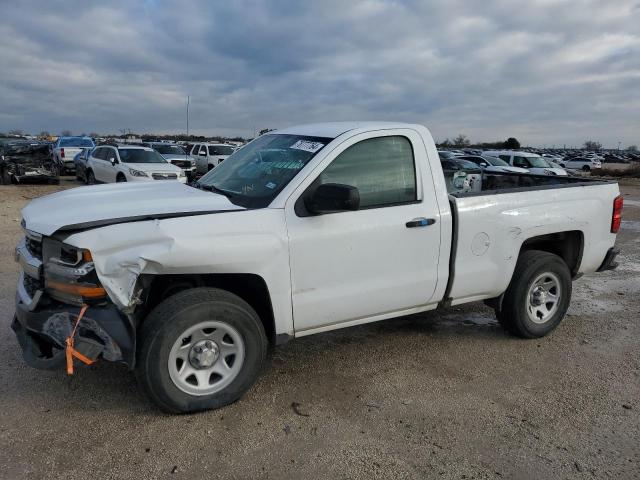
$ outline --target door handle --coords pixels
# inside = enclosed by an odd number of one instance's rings
[[[406,223],[406,227],[408,228],[412,228],[423,227],[435,224],[436,220],[432,218],[426,219],[428,218],[420,217],[407,222]]]

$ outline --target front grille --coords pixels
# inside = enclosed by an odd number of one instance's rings
[[[152,173],[152,178],[156,180],[173,180],[177,179],[177,174],[173,173]]]
[[[43,288],[42,282],[40,279],[36,279],[27,275],[23,275],[23,284],[29,296],[33,297],[37,290],[42,290]]]
[[[171,163],[181,168],[189,168],[192,166],[190,161],[186,160],[172,160]]]

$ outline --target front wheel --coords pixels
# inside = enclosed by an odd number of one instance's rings
[[[501,308],[496,311],[496,316],[505,329],[515,335],[524,338],[535,338],[542,337],[554,330],[564,317],[569,306],[572,291],[571,274],[564,260],[556,255],[544,251],[530,250],[521,254],[516,265],[511,282],[504,296]]]
[[[86,179],[86,184],[89,185],[94,185],[96,182],[95,176],[92,170],[88,170],[85,175]]]
[[[591,168],[587,165],[584,165],[582,168],[583,171],[586,172],[590,172]]]
[[[136,376],[143,389],[159,408],[170,413],[185,413],[219,408],[237,400],[251,387],[257,378],[266,357],[267,341],[263,325],[255,311],[243,300],[234,294],[214,288],[196,288],[177,293],[160,303],[143,323],[139,337],[141,341],[136,364]]]

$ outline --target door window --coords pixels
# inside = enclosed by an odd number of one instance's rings
[[[360,208],[383,207],[403,203],[413,202],[417,199],[416,180],[413,150],[410,141],[404,136],[387,136],[364,140],[348,148],[337,157],[333,161],[319,176],[314,185],[330,183],[335,183],[353,186],[358,188],[360,197]]]
[[[93,156],[96,159],[104,160],[105,158],[106,153],[106,149],[105,147],[102,147],[98,148],[94,151]]]
[[[528,168],[531,166],[529,162],[526,157],[514,156],[514,158],[513,165],[517,167]]]

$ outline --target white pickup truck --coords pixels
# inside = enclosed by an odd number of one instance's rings
[[[484,172],[480,192],[449,192],[430,131],[423,126],[391,123],[330,123],[290,128],[260,136],[199,180],[195,188],[174,181],[80,187],[33,200],[22,212],[25,235],[15,253],[24,270],[20,275],[13,326],[28,364],[42,369],[63,365],[65,341],[77,322],[74,348],[89,358],[124,363],[134,370],[144,391],[166,412],[189,412],[220,407],[237,399],[253,384],[264,363],[268,345],[311,334],[481,300],[493,307],[501,324],[514,335],[530,339],[546,335],[560,323],[569,305],[573,279],[583,274],[616,268],[614,243],[621,219],[622,200],[616,183],[569,177]],[[82,305],[89,305],[80,321],[76,321]]]
[[[74,159],[76,155],[86,149],[91,149],[95,147],[93,139],[89,137],[59,137],[54,144],[52,148],[52,162],[54,175],[75,174],[75,164]]]

